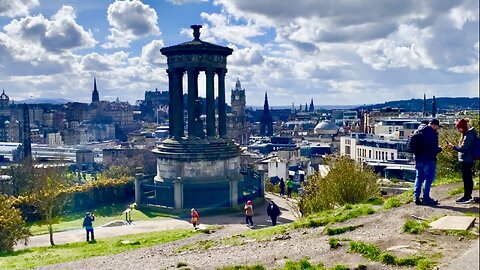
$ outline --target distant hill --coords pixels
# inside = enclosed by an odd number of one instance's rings
[[[437,108],[438,111],[465,110],[478,110],[480,106],[480,102],[478,97],[474,98],[460,97],[440,97],[436,98]],[[423,99],[410,99],[412,100],[407,100],[389,101],[384,103],[378,104],[359,106],[358,109],[362,109],[371,110],[389,108],[398,108],[404,111],[419,112],[423,110]],[[432,99],[426,99],[427,111],[432,111]]]
[[[40,98],[34,98],[32,99],[28,99],[19,101],[15,101],[16,104],[25,104],[23,103],[30,104],[64,104],[72,101],[69,100],[60,98],[58,99]]]

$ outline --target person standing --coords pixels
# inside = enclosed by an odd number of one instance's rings
[[[289,179],[286,184],[287,186],[287,197],[290,198],[291,198],[292,193],[293,189],[293,181],[290,179]]]
[[[267,208],[267,214],[270,218],[272,223],[272,226],[274,226],[277,224],[277,220],[278,216],[280,216],[281,213],[279,208],[278,205],[275,204],[273,200],[271,200]]]
[[[283,178],[281,178],[279,183],[280,191],[280,195],[281,197],[285,196],[285,182]]]
[[[436,119],[432,119],[427,126],[425,126],[422,130],[420,149],[415,154],[415,164],[416,174],[414,196],[414,202],[418,205],[427,205],[431,206],[439,204],[438,202],[430,197],[430,192],[431,186],[435,178],[436,168],[437,156],[442,150],[438,143],[438,134],[441,127],[439,121]],[[420,200],[421,191],[423,185],[423,200]]]
[[[197,230],[197,225],[199,222],[199,215],[197,211],[193,208],[191,210],[191,222],[195,230],[196,228]]]
[[[246,222],[248,226],[254,226],[253,221],[253,204],[251,200],[248,200],[245,205],[244,207],[246,219]]]
[[[87,212],[84,218],[83,223],[83,227],[85,228],[86,232],[86,241],[89,242],[90,240],[90,234],[91,236],[91,240],[94,241],[94,235],[93,222],[95,219],[94,213]]]
[[[458,159],[461,164],[461,169],[462,177],[464,188],[464,195],[460,198],[455,201],[456,203],[465,204],[472,202],[473,180],[474,154],[474,144],[477,136],[478,136],[476,131],[473,127],[468,129],[468,122],[464,119],[462,119],[457,122],[455,126],[458,131],[461,135],[459,146],[455,146],[455,145],[449,142],[448,147],[458,152]]]

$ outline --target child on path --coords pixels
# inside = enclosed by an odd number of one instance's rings
[[[85,228],[86,232],[86,241],[88,242],[90,241],[90,237],[89,237],[91,234],[91,240],[94,241],[94,231],[92,222],[95,220],[94,214],[89,212],[87,212],[83,221],[83,227]]]
[[[251,200],[248,200],[245,205],[244,207],[246,218],[246,222],[248,226],[254,226],[252,216],[253,218],[253,204]]]
[[[195,230],[196,228],[197,230],[197,225],[199,221],[199,215],[197,211],[193,208],[191,210],[191,222]]]

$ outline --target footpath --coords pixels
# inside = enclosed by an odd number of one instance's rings
[[[105,224],[94,224],[95,239],[102,239],[125,235],[161,231],[165,230],[188,229],[192,228],[189,219],[163,218],[163,219],[134,221],[129,225],[114,227],[101,227]],[[208,216],[204,216],[200,213],[201,217],[200,222],[202,226],[213,225],[220,225],[230,227],[235,227],[240,231],[248,228],[242,225],[245,224],[245,220],[243,210],[236,213]],[[85,230],[81,228],[77,229],[54,233],[54,240],[55,244],[62,244],[86,241]],[[274,200],[276,204],[280,207],[282,214],[278,221],[279,224],[291,222],[296,219],[294,214],[290,206],[286,199],[272,194],[266,193],[266,200]],[[255,206],[254,211],[254,222],[256,227],[263,227],[272,225],[266,213],[267,203],[261,205]],[[49,234],[43,234],[30,237],[27,246],[20,243],[16,246],[16,250],[34,247],[50,246]],[[288,199],[293,203],[294,199]]]

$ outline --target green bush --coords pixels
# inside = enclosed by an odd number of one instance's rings
[[[300,209],[303,215],[314,213],[333,208],[338,205],[355,204],[367,201],[368,199],[379,195],[379,190],[375,180],[379,177],[367,166],[358,163],[347,157],[338,157],[326,161],[330,169],[329,173],[324,177],[317,173],[309,177],[305,189],[305,194],[300,202]]]
[[[0,253],[11,252],[16,244],[21,241],[27,241],[29,234],[30,236],[29,230],[25,226],[25,222],[22,218],[20,211],[14,207],[14,202],[9,197],[0,194]]]

